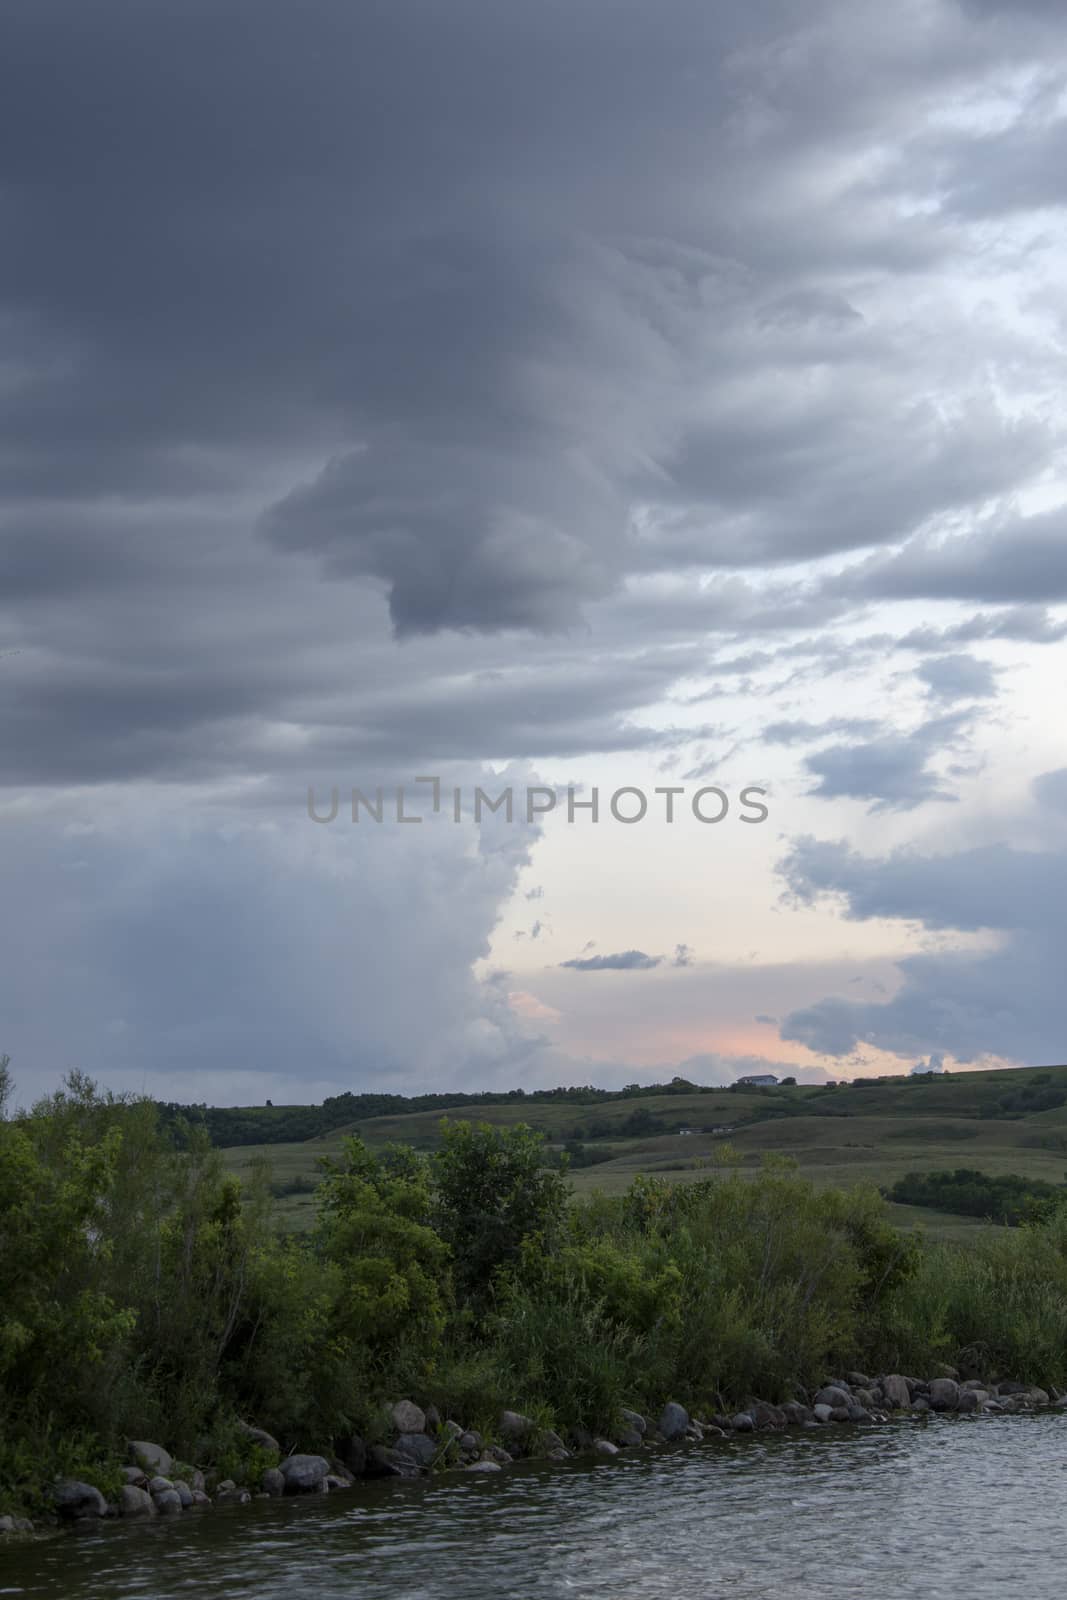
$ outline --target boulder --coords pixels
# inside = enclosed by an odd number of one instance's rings
[[[163,1515],[178,1515],[184,1510],[181,1496],[173,1487],[152,1495],[158,1514]]]
[[[619,1455],[619,1448],[613,1443],[602,1438],[594,1440],[593,1449],[596,1454],[605,1457],[613,1457]]]
[[[412,1478],[418,1476],[420,1470],[417,1463],[411,1457],[389,1447],[379,1444],[371,1447],[367,1457],[366,1473],[367,1477],[393,1477]]]
[[[173,1469],[173,1458],[162,1446],[146,1441],[129,1441],[129,1449],[131,1461],[149,1475],[158,1475],[169,1476]]]
[[[204,1491],[206,1488],[204,1473],[197,1468],[190,1474],[189,1482],[194,1494],[198,1491]]]
[[[835,1385],[826,1385],[814,1395],[814,1405],[827,1405],[833,1408],[846,1407],[852,1402],[852,1396],[848,1389]]]
[[[647,1423],[645,1418],[640,1414],[626,1408],[621,1408],[620,1413],[621,1421],[625,1426],[641,1435],[645,1434],[647,1430]]]
[[[932,1408],[929,1400],[924,1396],[915,1396],[911,1407],[917,1412],[922,1413],[929,1413]]]
[[[522,1414],[510,1410],[506,1410],[501,1413],[498,1424],[498,1430],[502,1437],[510,1441],[524,1441],[535,1431],[535,1425],[533,1420]]]
[[[536,1453],[541,1454],[547,1454],[552,1451],[561,1448],[565,1448],[563,1440],[555,1431],[548,1429],[543,1429],[538,1432],[536,1440]]]
[[[1014,1380],[1010,1380],[999,1383],[996,1387],[996,1392],[1000,1397],[1013,1396],[1025,1393],[1029,1386]]]
[[[157,1475],[152,1477],[148,1484],[149,1493],[156,1494],[175,1487],[170,1478],[161,1475]]]
[[[474,1450],[480,1450],[483,1442],[481,1434],[473,1430],[467,1430],[460,1435],[457,1441],[460,1449],[467,1451]]]
[[[747,1408],[757,1428],[764,1429],[776,1429],[786,1427],[788,1420],[788,1416],[785,1408],[761,1401],[757,1401]]]
[[[814,1418],[821,1423],[829,1423],[833,1418],[833,1408],[828,1405],[821,1403],[817,1403],[813,1408]]]
[[[194,1509],[212,1504],[210,1498],[205,1491],[201,1489],[193,1488],[192,1492]]]
[[[850,1387],[855,1388],[868,1389],[871,1387],[872,1380],[863,1374],[858,1372],[849,1372],[847,1375],[847,1381]]]
[[[237,1426],[240,1433],[251,1442],[280,1455],[281,1451],[278,1441],[266,1431],[262,1429],[240,1421]]]
[[[132,1484],[124,1484],[120,1491],[118,1506],[120,1516],[132,1518],[156,1516],[156,1507],[150,1494],[144,1489]]]
[[[215,1496],[215,1504],[219,1505],[228,1504],[247,1504],[251,1502],[251,1495],[249,1491],[234,1486],[227,1489],[220,1489]]]
[[[781,1409],[785,1415],[789,1425],[801,1425],[811,1420],[813,1416],[812,1409],[801,1402],[793,1400],[785,1403]]]
[[[748,1412],[739,1412],[730,1419],[730,1427],[736,1432],[749,1432],[755,1430],[755,1422],[753,1416]]]
[[[9,1515],[0,1516],[0,1536],[15,1533],[15,1520],[13,1516]]]
[[[107,1516],[107,1504],[103,1495],[95,1487],[79,1480],[63,1479],[56,1484],[54,1491],[55,1506],[61,1517],[75,1519],[97,1518]]]
[[[394,1448],[397,1452],[409,1456],[421,1467],[429,1468],[437,1452],[437,1448],[434,1442],[426,1433],[417,1432],[400,1434],[395,1441]]]
[[[286,1494],[319,1492],[329,1471],[329,1465],[322,1456],[310,1454],[296,1454],[286,1458],[280,1463],[279,1468],[284,1480]]]
[[[668,1402],[661,1415],[658,1426],[660,1433],[666,1442],[671,1442],[684,1436],[689,1423],[689,1416],[685,1409],[679,1404],[675,1402]]]
[[[175,1480],[173,1487],[174,1491],[178,1494],[181,1501],[183,1510],[191,1508],[193,1504],[193,1495],[190,1486],[181,1480]]]
[[[460,1439],[464,1432],[463,1426],[453,1419],[446,1419],[443,1424],[444,1431],[454,1440]]]
[[[882,1391],[884,1403],[892,1410],[905,1410],[911,1407],[912,1400],[911,1393],[907,1379],[900,1375],[894,1374],[883,1378],[879,1386]]]
[[[502,1471],[501,1465],[490,1457],[483,1456],[479,1460],[468,1465],[464,1470],[471,1472],[492,1473]]]
[[[391,1418],[395,1432],[399,1434],[424,1432],[426,1427],[426,1415],[422,1409],[409,1400],[403,1399],[394,1404],[391,1409]]]
[[[635,1429],[626,1426],[622,1426],[615,1430],[614,1439],[616,1444],[623,1448],[640,1446],[644,1442],[643,1435]]]
[[[981,1402],[980,1392],[970,1389],[962,1389],[959,1394],[956,1408],[959,1413],[966,1413],[977,1411]]]
[[[501,1466],[510,1465],[514,1459],[513,1455],[507,1450],[500,1446],[494,1445],[488,1445],[483,1452],[483,1456],[487,1456]]]
[[[932,1410],[941,1412],[954,1411],[958,1408],[959,1398],[959,1386],[955,1379],[948,1377],[941,1377],[933,1379],[929,1386],[929,1399]]]
[[[873,1421],[870,1411],[864,1406],[854,1400],[847,1408],[848,1420],[854,1423],[863,1423]]]
[[[566,1460],[571,1459],[571,1452],[562,1446],[551,1450],[547,1454],[547,1459],[552,1460]]]
[[[127,1466],[122,1469],[124,1482],[142,1488],[146,1487],[147,1483],[146,1475],[137,1467]]]
[[[261,1482],[263,1490],[272,1497],[282,1497],[285,1492],[285,1477],[278,1468],[268,1468],[263,1473]]]

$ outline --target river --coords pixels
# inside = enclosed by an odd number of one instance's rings
[[[99,1523],[58,1539],[0,1552],[0,1596],[39,1600],[365,1600],[659,1600],[846,1600],[986,1600],[1058,1600],[1064,1591],[1062,1513],[1067,1504],[1067,1417],[1044,1416],[932,1418],[925,1428],[910,1420],[873,1428],[770,1435],[631,1454],[610,1461],[516,1466],[498,1475],[457,1474],[431,1481],[381,1483],[308,1501],[267,1501],[139,1524]]]

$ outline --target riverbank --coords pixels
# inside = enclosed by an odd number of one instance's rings
[[[944,1406],[942,1383],[961,1385],[953,1409],[1026,1404],[999,1386],[1013,1379],[1038,1405],[1067,1389],[1067,1209],[957,1251],[896,1230],[877,1191],[818,1189],[781,1161],[750,1175],[731,1167],[683,1187],[639,1176],[625,1194],[574,1201],[532,1132],[450,1125],[432,1158],[403,1147],[375,1155],[353,1138],[319,1184],[317,1228],[301,1239],[280,1236],[272,1223],[266,1170],[242,1187],[208,1149],[174,1150],[160,1131],[151,1105],[113,1101],[81,1082],[0,1130],[0,1332],[0,1511],[15,1529],[112,1514],[174,1516],[258,1494],[335,1491],[368,1475],[406,1476],[445,1468],[490,1474],[523,1456],[640,1450],[658,1434],[673,1443],[664,1400],[675,1396],[687,1414],[679,1438],[867,1421],[899,1407]],[[129,1456],[129,1441],[160,1441],[152,1460]],[[395,1421],[396,1396],[411,1396],[408,1424]]]
[[[987,1382],[946,1369],[927,1380],[891,1373],[873,1378],[855,1371],[832,1379],[812,1393],[779,1404],[755,1399],[738,1408],[694,1416],[678,1401],[667,1401],[654,1420],[623,1407],[613,1427],[597,1438],[580,1428],[558,1432],[517,1411],[503,1410],[491,1437],[406,1398],[392,1404],[381,1416],[383,1438],[374,1443],[355,1433],[337,1439],[332,1456],[296,1451],[286,1454],[266,1430],[242,1424],[254,1466],[227,1477],[216,1466],[196,1467],[176,1460],[166,1448],[149,1441],[131,1441],[119,1491],[109,1496],[91,1482],[64,1478],[51,1488],[52,1511],[35,1523],[31,1519],[0,1518],[0,1541],[32,1537],[103,1519],[150,1520],[288,1496],[311,1496],[350,1491],[366,1480],[423,1478],[436,1474],[498,1474],[517,1461],[560,1462],[772,1432],[860,1428],[910,1417],[922,1422],[932,1413],[944,1416],[1013,1415],[1043,1411],[1067,1412],[1067,1394],[1014,1380]]]

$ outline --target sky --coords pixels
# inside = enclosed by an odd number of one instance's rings
[[[6,0],[0,80],[0,1040],[25,1101],[79,1068],[109,1087],[194,1103],[310,1101],[348,1089],[419,1092],[794,1074],[803,1080],[1065,1060],[1062,957],[1067,889],[1067,417],[1063,408],[1067,274],[1067,42],[1060,0],[615,0],[137,0]]]

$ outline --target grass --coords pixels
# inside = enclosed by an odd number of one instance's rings
[[[910,1172],[969,1166],[993,1175],[1017,1173],[1059,1184],[1067,1179],[1067,1105],[1004,1116],[996,1102],[1027,1088],[1033,1093],[1067,1092],[1067,1067],[958,1074],[927,1080],[900,1078],[835,1089],[808,1087],[692,1094],[663,1094],[591,1105],[532,1100],[464,1107],[455,1118],[504,1126],[523,1121],[543,1132],[555,1147],[594,1121],[609,1129],[604,1137],[585,1142],[612,1152],[610,1160],[571,1172],[575,1193],[618,1193],[644,1172],[682,1183],[702,1178],[733,1155],[744,1171],[756,1172],[769,1154],[795,1159],[804,1175],[821,1185],[890,1184]],[[346,1133],[357,1133],[373,1148],[397,1141],[427,1152],[439,1144],[439,1111],[372,1118],[299,1143],[234,1146],[223,1153],[229,1168],[240,1175],[258,1157],[267,1158],[275,1181],[317,1176],[319,1158],[338,1155]],[[904,1226],[921,1220],[938,1237],[966,1238],[985,1225],[976,1220],[910,1206],[893,1206],[892,1215]],[[277,1200],[277,1216],[286,1229],[306,1229],[314,1219],[314,1196],[300,1193]],[[626,1139],[621,1128],[637,1107],[676,1131]]]

